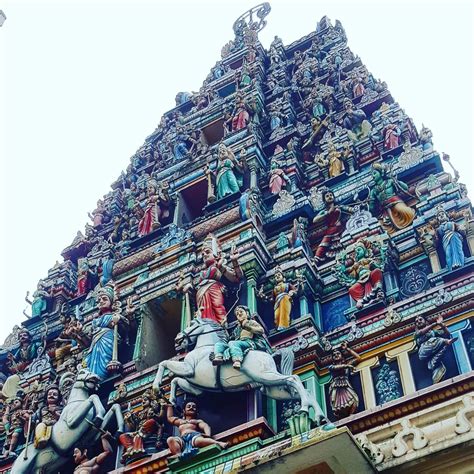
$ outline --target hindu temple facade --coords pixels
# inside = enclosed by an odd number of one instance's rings
[[[63,261],[47,271],[31,298],[31,316],[12,332],[0,349],[2,400],[0,473],[75,472],[154,473],[309,472],[468,472],[474,441],[474,331],[472,327],[474,282],[474,224],[471,204],[448,155],[436,152],[429,128],[418,130],[381,80],[375,79],[349,47],[343,25],[324,16],[313,31],[288,46],[277,36],[266,51],[257,37],[271,8],[266,2],[242,15],[233,25],[234,39],[228,42],[197,93],[178,92],[175,108],[166,113],[91,215],[91,221],[62,252]]]

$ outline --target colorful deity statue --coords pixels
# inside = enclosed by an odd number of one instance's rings
[[[27,430],[26,426],[31,416],[31,411],[27,410],[23,407],[24,400],[22,396],[17,395],[8,403],[5,409],[2,420],[4,425],[6,436],[4,443],[3,451],[1,457],[6,458],[17,455],[15,451],[21,439]]]
[[[322,227],[322,238],[316,249],[314,260],[318,263],[323,263],[326,259],[334,257],[336,253],[342,249],[340,238],[345,226],[344,218],[354,212],[352,207],[336,204],[334,194],[329,188],[322,188],[321,192],[324,208],[314,218],[312,222]]]
[[[363,78],[361,75],[354,72],[351,76],[351,84],[353,96],[355,98],[361,97],[364,93],[365,92],[365,88]]]
[[[77,296],[81,296],[87,293],[92,289],[94,274],[90,267],[89,263],[87,258],[81,258],[78,260],[77,281]]]
[[[196,297],[197,311],[201,318],[205,318],[210,319],[220,324],[224,324],[227,319],[227,312],[224,303],[224,295],[225,285],[222,280],[226,280],[232,283],[238,283],[243,276],[242,271],[238,262],[239,253],[236,247],[232,247],[230,254],[230,260],[233,268],[228,266],[225,258],[221,251],[216,238],[211,234],[206,238],[201,251],[204,267],[200,272],[197,278],[196,285]],[[184,285],[181,279],[177,286],[177,290],[186,293],[192,288],[191,284]]]
[[[90,322],[92,340],[84,357],[85,365],[89,371],[102,379],[106,378],[109,372],[108,367],[113,358],[114,346],[117,342],[114,327],[121,322],[128,322],[126,318],[115,308],[117,301],[114,285],[107,285],[98,290],[97,294],[99,315]]]
[[[113,449],[109,441],[114,437],[108,432],[107,432],[101,436],[102,452],[96,456],[90,459],[88,457],[88,449],[75,448],[73,454],[74,461],[77,466],[74,471],[75,474],[85,474],[101,472],[101,467],[113,453]]]
[[[409,207],[404,201],[401,196],[403,194],[408,194],[408,186],[391,174],[387,165],[380,163],[374,163],[372,166],[372,176],[374,183],[369,196],[369,208],[373,215],[377,215],[380,208],[382,215],[382,224],[388,232],[394,232],[407,227],[413,222],[415,215],[415,210]]]
[[[51,437],[52,427],[59,419],[63,408],[62,401],[62,396],[57,385],[51,385],[45,389],[44,405],[35,412],[32,417],[32,423],[36,425],[34,439],[34,446],[39,449],[41,449],[45,447]]]
[[[151,390],[146,390],[141,398],[141,409],[137,412],[128,411],[124,417],[125,425],[127,432],[120,435],[118,441],[123,448],[122,463],[126,464],[132,461],[147,455],[145,444],[148,439],[152,437],[156,437],[155,448],[162,448],[162,437],[164,428],[163,423],[165,415],[164,400],[158,401]]]
[[[235,105],[234,109],[232,113],[232,119],[231,121],[232,131],[237,131],[246,128],[249,122],[250,118],[250,108],[242,94],[238,93],[235,99]]]
[[[237,325],[234,330],[230,341],[220,341],[215,344],[213,365],[222,365],[227,358],[227,353],[231,360],[234,368],[240,370],[243,359],[249,350],[262,350],[266,352],[271,352],[271,348],[265,337],[265,331],[262,325],[257,322],[252,316],[248,307],[240,305],[235,308],[234,313],[237,321]]]
[[[354,362],[346,361],[343,352],[346,352],[355,359],[356,362],[360,360],[359,354],[348,347],[347,342],[344,341],[341,345],[341,349],[334,349],[332,355],[332,364],[328,367],[332,377],[329,387],[330,402],[334,415],[339,419],[349,416],[356,412],[359,403],[359,399],[355,391],[350,382],[350,376],[354,370]]]
[[[354,142],[368,137],[370,133],[372,127],[364,111],[360,109],[354,109],[351,99],[345,99],[344,104],[345,114],[343,120],[343,125],[347,132],[350,139]]]
[[[90,343],[90,339],[85,335],[82,323],[73,316],[69,315],[63,306],[59,320],[63,327],[62,331],[55,340],[56,345],[55,356],[59,366],[71,353],[75,349],[87,347]]]
[[[93,222],[93,226],[96,227],[100,227],[104,222],[107,213],[104,202],[100,199],[97,203],[97,207],[96,208],[89,216]]]
[[[442,361],[442,359],[448,347],[458,339],[452,337],[446,325],[444,324],[442,316],[439,316],[434,323],[429,323],[424,316],[420,315],[415,318],[415,339],[418,349],[418,356],[420,360],[427,363],[428,368],[432,373],[432,377],[433,383],[437,383],[442,380],[446,372],[446,368]],[[441,329],[434,329],[437,327]]]
[[[193,401],[187,401],[184,406],[182,419],[173,415],[173,407],[170,403],[167,407],[167,419],[170,424],[177,427],[179,432],[179,436],[172,436],[167,439],[167,444],[172,455],[183,459],[191,457],[197,454],[200,448],[212,445],[216,445],[224,449],[228,446],[228,443],[217,441],[211,437],[211,428],[206,422],[198,418],[198,413],[197,404]]]
[[[18,341],[20,345],[17,350],[8,354],[8,364],[9,371],[13,374],[18,374],[24,372],[30,364],[38,355],[38,350],[42,343],[36,342],[32,342],[32,335],[26,328],[22,328],[18,334]]]
[[[354,246],[352,252],[345,250],[339,253],[336,257],[336,262],[335,273],[340,282],[349,287],[349,294],[356,303],[358,309],[383,299],[384,298],[383,283],[383,271],[386,260],[386,247],[376,242],[371,242],[366,239],[359,239]]]
[[[398,147],[400,144],[401,128],[396,124],[391,122],[389,117],[385,116],[382,118],[383,130],[384,150],[391,150]]]
[[[163,220],[169,217],[170,198],[168,192],[169,187],[168,183],[163,182],[159,185],[155,180],[152,179],[147,182],[147,195],[146,204],[141,216],[138,226],[138,232],[140,236],[146,235],[160,227]]]
[[[220,199],[226,196],[238,192],[242,183],[243,164],[237,160],[232,150],[223,143],[218,145],[218,159],[216,173],[216,180],[217,198]]]
[[[283,170],[279,166],[277,160],[272,160],[270,170],[269,189],[272,194],[278,194],[290,181],[290,180]]]
[[[46,290],[45,284],[41,279],[37,286],[37,290],[33,294],[33,301],[28,300],[29,292],[27,292],[26,298],[25,298],[27,302],[31,304],[32,311],[31,312],[31,317],[41,316],[45,313],[47,309],[48,299],[50,298],[50,294]]]
[[[275,282],[273,287],[272,296],[266,296],[263,291],[263,287],[260,288],[258,295],[261,298],[268,301],[274,300],[274,320],[276,329],[279,330],[289,328],[291,321],[292,299],[298,292],[302,286],[302,281],[298,281],[296,284],[288,283],[282,271],[281,267],[276,267],[274,277]]]
[[[344,157],[343,153],[337,151],[336,147],[331,140],[328,144],[327,158],[322,155],[316,155],[315,160],[319,167],[328,169],[329,178],[335,177],[341,175],[345,170],[344,160],[343,162]]]
[[[452,221],[442,206],[438,206],[436,214],[436,223],[434,224],[436,231],[435,237],[441,242],[444,252],[447,266],[450,271],[456,268],[464,266],[465,258],[463,247],[463,230],[459,225]]]

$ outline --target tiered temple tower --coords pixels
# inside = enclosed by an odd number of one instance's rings
[[[30,317],[8,337],[0,350],[3,387],[0,473],[14,472],[73,472],[75,463],[100,467],[103,473],[177,472],[181,473],[268,472],[414,472],[465,472],[474,440],[473,364],[474,360],[473,303],[474,227],[471,204],[449,157],[434,150],[430,129],[416,127],[387,89],[349,48],[343,25],[323,17],[311,33],[287,46],[277,36],[266,51],[257,37],[271,8],[265,3],[241,16],[233,26],[235,37],[222,48],[222,58],[211,68],[198,93],[178,92],[175,108],[167,112],[91,215],[91,221],[62,252],[63,261],[49,270],[33,295]]]

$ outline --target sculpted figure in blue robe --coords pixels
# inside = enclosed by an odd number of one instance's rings
[[[465,258],[463,248],[463,238],[460,232],[459,226],[455,222],[451,221],[446,212],[443,208],[439,208],[437,215],[437,219],[439,223],[437,230],[437,236],[441,242],[444,250],[447,267],[450,270],[464,266]]]

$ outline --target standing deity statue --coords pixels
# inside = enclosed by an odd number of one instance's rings
[[[169,217],[170,198],[168,192],[169,185],[165,182],[162,182],[160,186],[156,181],[152,179],[147,184],[147,198],[145,208],[141,213],[141,218],[138,225],[138,232],[140,236],[147,235],[161,226],[163,220]]]
[[[137,412],[128,411],[124,417],[125,425],[127,432],[119,436],[119,444],[123,447],[122,462],[124,464],[132,461],[147,455],[145,445],[145,441],[152,436],[157,437],[156,448],[162,448],[162,437],[164,429],[163,423],[165,415],[164,405],[163,401],[157,401],[155,396],[151,390],[146,390],[141,398],[141,409]]]
[[[261,287],[258,293],[259,297],[265,300],[274,300],[274,320],[276,329],[279,330],[285,329],[289,327],[291,322],[292,298],[297,294],[301,287],[302,282],[298,281],[295,285],[287,282],[281,268],[277,267],[275,271],[274,278],[275,281],[271,297],[265,295],[263,291],[263,287]]]
[[[322,157],[324,156],[318,155],[315,157],[315,161],[319,166],[323,168],[327,168],[329,177],[330,178],[338,176],[345,171],[344,159],[345,155],[338,151],[331,140],[328,144],[327,158]]]
[[[429,323],[424,316],[419,315],[415,319],[415,339],[418,349],[418,356],[421,361],[427,362],[428,369],[432,372],[432,377],[433,383],[437,383],[442,380],[446,372],[446,368],[442,361],[442,359],[448,347],[455,342],[458,338],[453,338],[443,321],[440,315],[434,323]],[[438,326],[441,329],[434,329]]]
[[[359,354],[348,347],[347,343],[343,342],[340,349],[334,349],[332,355],[332,364],[328,367],[332,377],[329,387],[329,392],[331,407],[336,418],[340,419],[352,415],[358,409],[359,399],[355,391],[350,382],[350,376],[354,370],[354,363],[346,361],[342,351],[348,352],[354,358],[356,362],[360,360]]]
[[[438,206],[436,214],[436,225],[435,223],[436,232],[435,237],[441,242],[444,252],[447,266],[450,271],[454,269],[464,266],[465,260],[463,245],[463,239],[462,230],[459,225],[452,221],[442,206]]]
[[[31,317],[41,316],[45,313],[47,309],[48,299],[50,298],[50,294],[46,291],[44,281],[40,280],[37,286],[37,290],[33,294],[33,301],[28,300],[29,293],[28,291],[25,300],[30,304],[32,309],[31,313]]]
[[[93,227],[98,227],[102,225],[106,216],[107,212],[103,201],[99,200],[97,203],[97,207],[96,208],[89,216],[93,222]]]
[[[12,374],[18,374],[25,371],[33,360],[38,356],[38,351],[41,345],[39,342],[32,342],[32,335],[26,328],[22,328],[18,333],[18,341],[20,345],[19,348],[7,355],[8,362],[7,363],[9,370]]]
[[[398,147],[400,144],[401,129],[398,125],[390,121],[389,117],[385,116],[382,118],[383,130],[384,150],[391,150]]]
[[[199,272],[195,286],[196,288],[196,297],[197,311],[201,318],[205,318],[210,319],[220,324],[224,324],[227,319],[227,312],[224,303],[224,297],[225,285],[222,281],[223,279],[233,283],[238,283],[243,276],[242,271],[238,262],[239,253],[236,247],[232,247],[230,257],[232,268],[228,266],[226,261],[220,249],[216,238],[211,234],[206,238],[201,251],[204,264],[204,268]],[[177,286],[177,290],[186,293],[192,288],[192,284],[184,285],[181,279]]]
[[[341,205],[336,205],[334,194],[329,188],[323,188],[321,192],[324,208],[313,218],[313,223],[322,226],[322,238],[316,250],[314,260],[318,263],[323,263],[326,259],[331,258],[342,249],[340,238],[345,226],[344,217],[354,212],[352,207]]]
[[[128,323],[128,320],[117,311],[115,307],[117,300],[114,287],[111,285],[107,285],[98,290],[97,296],[98,300],[99,315],[91,321],[92,340],[84,357],[85,365],[89,371],[102,379],[106,378],[109,372],[108,367],[113,358],[114,346],[117,343],[116,336],[115,326],[121,322]]]
[[[91,290],[93,285],[92,281],[94,274],[91,269],[88,261],[86,257],[78,259],[77,282],[77,296],[81,296],[87,293]]]
[[[269,189],[272,194],[278,194],[290,181],[289,177],[285,173],[279,166],[277,160],[272,160],[270,170]]]
[[[167,439],[168,446],[170,451],[173,456],[179,457],[184,459],[196,455],[199,449],[211,445],[216,445],[224,449],[228,446],[228,443],[217,441],[211,437],[211,429],[209,425],[202,420],[197,418],[198,414],[197,404],[192,401],[187,401],[184,406],[182,418],[174,416],[172,404],[167,406],[167,419],[170,424],[177,427],[179,432],[179,436],[172,436]]]
[[[218,159],[216,171],[216,180],[217,198],[220,199],[226,196],[238,192],[242,184],[243,164],[237,160],[232,150],[223,143],[218,145]]]
[[[4,425],[6,436],[3,447],[3,451],[0,458],[7,458],[11,456],[17,456],[15,451],[21,439],[27,430],[25,428],[31,416],[31,411],[24,409],[23,404],[24,401],[22,396],[17,395],[8,403],[3,415],[2,421]]]
[[[239,92],[236,96],[234,109],[232,113],[232,118],[231,122],[232,126],[232,131],[237,131],[246,128],[249,122],[250,118],[250,108],[245,99]]]
[[[407,227],[413,222],[415,215],[415,210],[406,205],[400,194],[408,194],[408,187],[404,182],[400,181],[394,176],[392,176],[387,165],[380,163],[374,163],[372,166],[372,176],[374,183],[369,196],[369,208],[372,214],[376,215],[381,207],[382,215],[382,224],[388,232],[394,232]]]
[[[386,259],[385,252],[387,248],[375,242],[371,242],[365,239],[360,239],[354,246],[353,250],[350,254],[345,250],[339,253],[336,257],[336,266],[334,272],[341,283],[349,287],[349,294],[356,303],[356,307],[360,309],[368,305],[381,300],[384,298],[383,283],[383,271]]]
[[[271,348],[265,337],[265,331],[262,325],[257,322],[252,316],[248,307],[240,305],[235,308],[234,312],[237,321],[237,325],[232,334],[232,339],[228,342],[223,340],[215,343],[213,365],[221,365],[228,359],[227,354],[228,354],[233,364],[234,368],[240,370],[243,359],[249,350],[260,350],[271,353]]]

